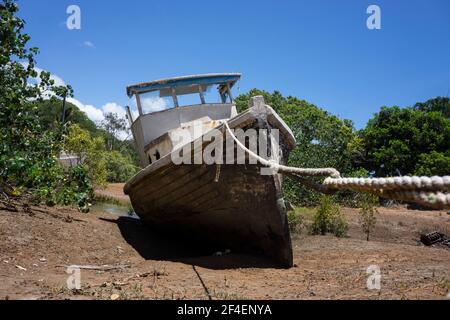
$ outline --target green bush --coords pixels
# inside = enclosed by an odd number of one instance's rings
[[[328,196],[322,196],[320,205],[314,217],[313,225],[312,223],[311,228],[311,233],[314,235],[324,235],[328,233],[331,233],[338,237],[346,237],[348,229],[348,225],[344,217],[341,213],[339,205],[333,202],[332,198]]]
[[[108,182],[115,183],[120,183],[128,181],[132,177],[136,174],[139,168],[134,165],[132,159],[123,155],[117,151],[106,152],[107,177]]]
[[[67,136],[65,138],[63,147],[66,152],[76,155],[80,159],[80,163],[85,170],[87,175],[96,187],[100,186],[101,187],[105,186],[107,182],[107,168],[105,143],[102,137],[92,137],[89,131],[82,129],[78,124],[70,125]]]
[[[370,234],[375,226],[376,224],[376,219],[375,215],[379,212],[376,207],[379,203],[378,197],[368,194],[362,194],[361,197],[360,204],[361,208],[359,212],[360,216],[359,219],[361,227],[366,236],[367,241],[371,240],[370,239]]]
[[[440,152],[432,151],[432,152],[420,155],[417,164],[416,163],[415,175],[423,176],[442,175],[442,176],[450,174],[450,150],[446,154]]]

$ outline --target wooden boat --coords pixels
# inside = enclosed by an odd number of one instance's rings
[[[139,113],[138,119],[133,119],[129,108],[128,115],[143,169],[125,185],[124,192],[129,195],[135,212],[144,222],[158,230],[182,235],[188,239],[195,238],[210,248],[211,252],[222,251],[259,253],[269,257],[281,267],[291,267],[293,263],[291,242],[282,190],[282,174],[261,175],[261,164],[251,161],[249,155],[237,146],[226,128],[225,121],[230,129],[269,129],[269,138],[273,138],[274,129],[278,129],[280,144],[278,150],[269,142],[270,156],[285,164],[290,151],[295,145],[295,140],[290,129],[271,107],[264,104],[262,97],[253,97],[248,110],[238,115],[232,95],[232,88],[240,78],[240,74],[208,74],[160,80],[128,86],[127,93],[130,97],[135,96]],[[224,146],[223,161],[233,151],[231,164],[200,164],[174,163],[175,154],[196,163],[195,158],[216,141]],[[144,98],[147,93],[158,94],[158,99],[169,97],[173,100],[173,108],[145,114]],[[195,94],[200,100],[199,104],[180,107],[178,100],[181,95]],[[206,103],[205,93],[212,88],[217,88],[221,103]],[[213,129],[217,129],[223,136],[223,141],[203,139]],[[181,142],[175,138],[180,135],[189,138]]]

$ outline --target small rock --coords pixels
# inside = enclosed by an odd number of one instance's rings
[[[45,262],[48,260],[46,258],[42,258],[38,260],[41,262]]]
[[[27,271],[27,269],[19,265],[16,265],[16,269],[17,267],[18,269],[23,271]]]
[[[112,294],[110,298],[111,300],[115,300],[119,299],[120,296],[117,294]]]
[[[8,264],[10,262],[7,260],[3,260],[4,263]]]
[[[34,267],[38,267],[38,264],[33,264]]]

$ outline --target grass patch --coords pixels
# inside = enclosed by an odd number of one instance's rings
[[[231,293],[219,291],[213,291],[212,295],[210,296],[214,299],[219,300],[251,300],[251,299],[242,295],[234,293]]]
[[[450,292],[450,279],[444,278],[442,278],[439,282],[438,284],[439,286],[440,287],[448,292]]]

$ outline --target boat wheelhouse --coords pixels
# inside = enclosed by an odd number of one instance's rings
[[[236,107],[233,100],[232,89],[239,80],[241,75],[237,73],[225,73],[221,74],[207,74],[164,79],[127,86],[127,94],[130,98],[135,96],[138,113],[137,119],[132,119],[132,113],[128,109],[128,116],[134,138],[140,157],[141,166],[144,167],[155,162],[179,147],[192,141],[223,122],[237,115]],[[160,111],[145,113],[145,100],[161,102],[168,98],[172,101],[172,106]],[[184,96],[190,96],[189,105],[181,105],[179,99]],[[207,93],[212,93],[213,98],[217,96],[216,102],[207,100]],[[148,93],[157,93],[156,100],[154,94],[151,99],[145,98]],[[197,104],[192,97],[199,99]]]

